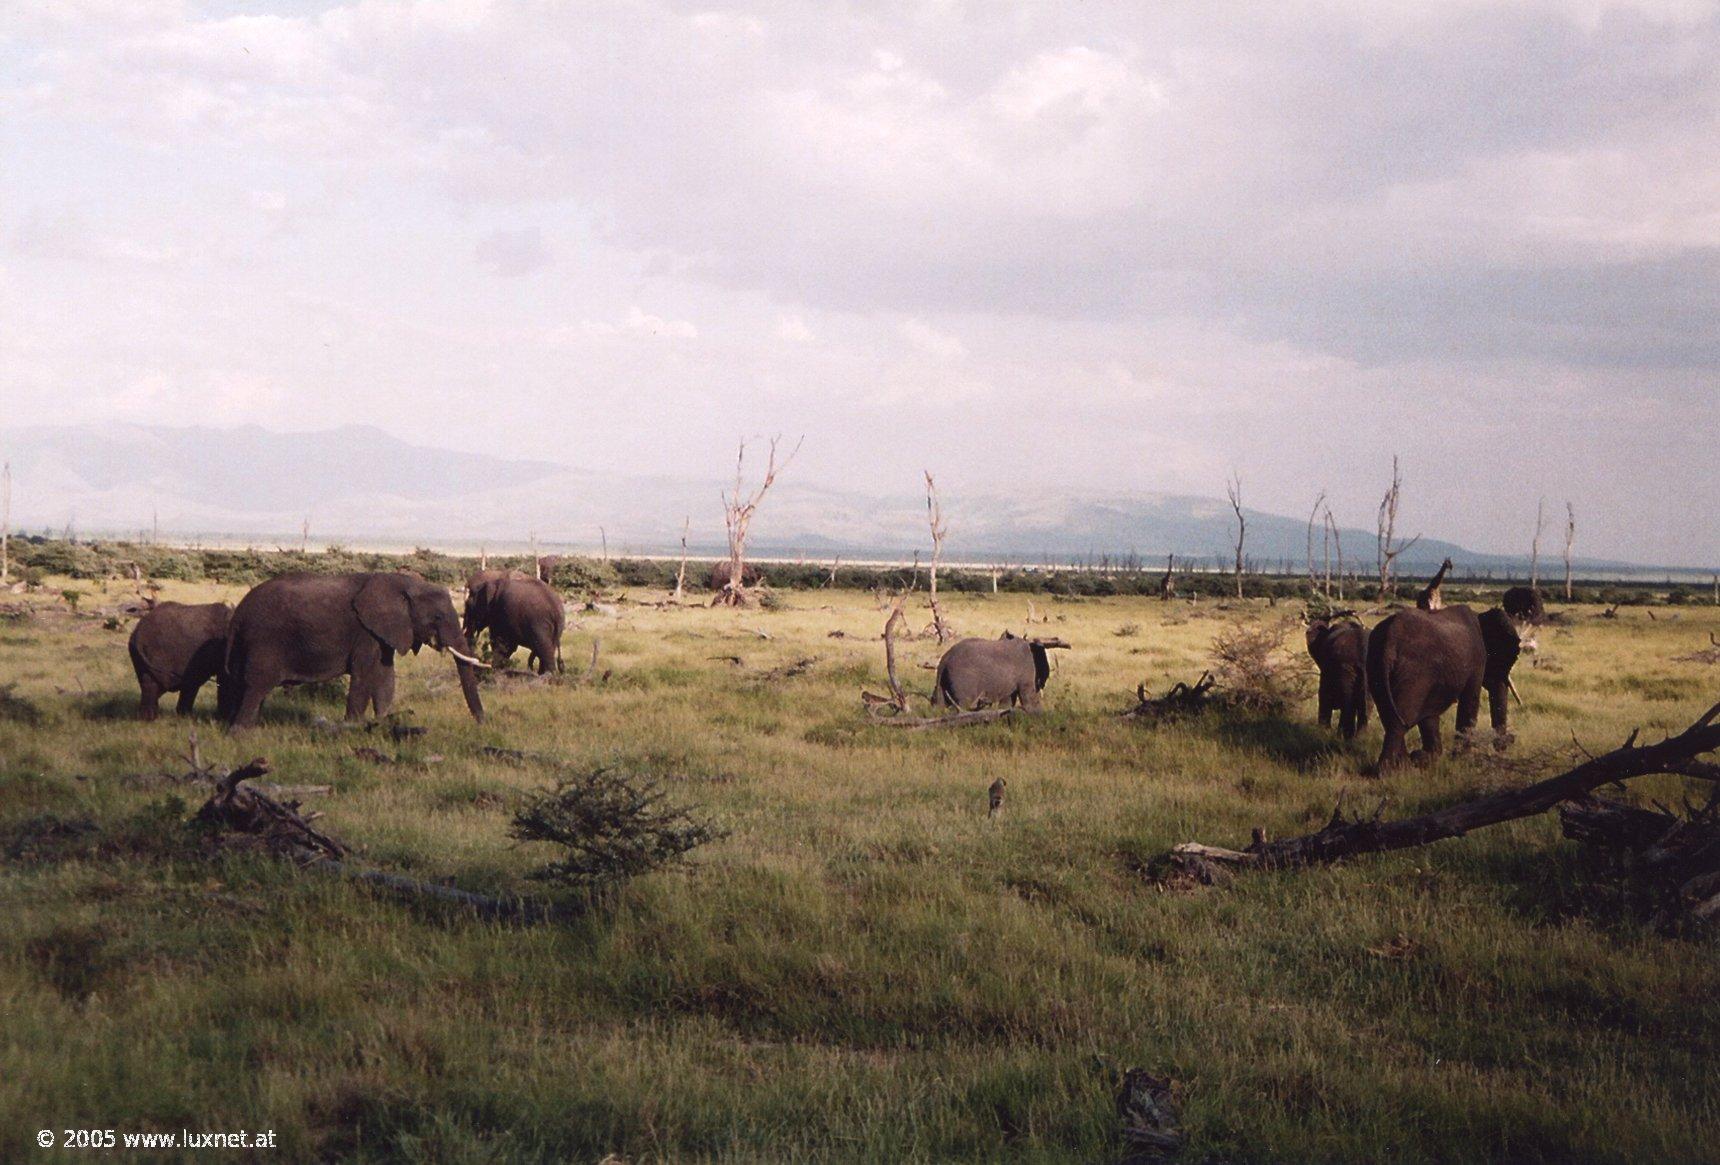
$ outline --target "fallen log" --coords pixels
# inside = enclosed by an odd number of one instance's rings
[[[1146,695],[1144,682],[1137,686],[1137,705],[1119,714],[1120,718],[1145,718],[1152,719],[1200,712],[1206,708],[1217,679],[1210,672],[1205,672],[1192,686],[1179,680],[1160,697],[1150,698]]]
[[[873,716],[874,722],[886,726],[914,730],[948,727],[954,727],[995,722],[1009,718],[1016,712],[1012,706],[953,713],[945,716],[915,717],[901,715],[885,717]]]
[[[1590,759],[1563,774],[1541,782],[1472,799],[1426,814],[1397,821],[1380,821],[1383,802],[1370,817],[1344,818],[1341,801],[1328,824],[1315,833],[1274,841],[1257,840],[1242,851],[1224,851],[1190,842],[1174,847],[1167,856],[1173,866],[1185,865],[1192,859],[1259,868],[1295,867],[1332,862],[1348,856],[1422,846],[1503,822],[1539,814],[1608,784],[1651,774],[1677,774],[1712,779],[1717,766],[1696,758],[1720,748],[1720,704],[1716,704],[1682,733],[1650,746],[1637,746],[1634,730],[1621,747]]]

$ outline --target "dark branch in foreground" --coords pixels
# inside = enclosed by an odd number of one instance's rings
[[[1316,833],[1271,842],[1259,837],[1243,851],[1190,843],[1175,846],[1168,856],[1173,866],[1199,874],[1205,862],[1270,869],[1331,862],[1348,856],[1421,846],[1448,838],[1460,837],[1473,830],[1537,814],[1586,795],[1604,785],[1652,774],[1677,774],[1708,777],[1713,767],[1696,759],[1720,748],[1720,704],[1716,704],[1686,730],[1655,745],[1637,747],[1635,731],[1620,748],[1590,759],[1559,776],[1518,789],[1502,791],[1401,821],[1379,821],[1379,809],[1370,817],[1343,818],[1341,802],[1329,823]]]

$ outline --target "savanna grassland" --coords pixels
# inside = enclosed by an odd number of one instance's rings
[[[1065,637],[1042,717],[955,730],[906,733],[866,722],[858,691],[882,689],[881,610],[861,591],[787,592],[771,611],[620,605],[577,615],[565,639],[570,683],[486,685],[487,723],[467,718],[448,662],[427,652],[402,664],[397,708],[428,733],[405,741],[317,728],[343,710],[338,688],[276,692],[257,731],[229,738],[207,717],[138,724],[124,628],[68,610],[51,584],[28,615],[1,622],[0,842],[0,1159],[60,1159],[34,1147],[38,1129],[275,1129],[280,1160],[1108,1160],[1121,1155],[1112,1074],[1136,1065],[1178,1080],[1189,1161],[1713,1161],[1720,1145],[1720,965],[1712,938],[1657,935],[1546,817],[1331,869],[1243,876],[1219,889],[1160,885],[1151,859],[1181,840],[1242,845],[1257,824],[1276,837],[1320,826],[1342,792],[1397,816],[1561,769],[1575,753],[1684,727],[1720,696],[1720,666],[1675,661],[1720,628],[1715,609],[1569,609],[1515,673],[1524,701],[1508,766],[1483,750],[1381,779],[1368,777],[1380,730],[1347,747],[1316,727],[1311,695],[1286,719],[1219,714],[1158,726],[1117,719],[1142,679],[1152,691],[1199,675],[1227,623],[1294,620],[1297,604],[1035,599],[1045,633]],[[310,802],[370,866],[487,892],[537,891],[527,873],[554,855],[507,837],[518,801],[568,767],[618,764],[651,775],[729,834],[570,923],[513,926],[404,901],[263,857],[205,857],[184,826],[207,791],[177,780],[191,727],[216,765],[266,755],[279,782],[333,786]],[[949,595],[945,610],[964,634],[1024,630],[1028,596]],[[935,643],[907,644],[908,682],[926,690]],[[169,583],[165,598],[237,598],[243,588]],[[1669,803],[1698,790],[1668,778],[1636,783]],[[606,683],[576,683],[596,637]],[[1008,778],[1004,813],[987,821],[986,787]],[[483,754],[484,745],[530,751],[523,762]],[[354,754],[363,745],[398,758],[385,766]]]

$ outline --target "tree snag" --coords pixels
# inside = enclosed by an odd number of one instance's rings
[[[769,438],[767,465],[763,478],[757,488],[749,493],[745,491],[743,478],[744,468],[745,440],[740,442],[737,458],[735,482],[732,493],[722,495],[729,552],[728,576],[722,588],[712,601],[712,605],[743,606],[753,600],[745,582],[746,575],[745,552],[751,523],[761,501],[779,473],[791,463],[802,445],[799,441],[779,465],[777,458],[780,435]]]
[[[1572,551],[1576,528],[1573,505],[1567,500],[1567,520],[1565,531],[1563,559],[1564,563],[1564,598],[1567,603],[1573,601],[1572,571]]]
[[[940,646],[953,636],[953,632],[943,618],[938,600],[938,570],[941,562],[943,542],[947,534],[947,525],[944,521],[933,477],[929,471],[924,472],[927,491],[928,518],[933,547],[929,573],[929,603],[933,618],[933,631]]]
[[[1583,797],[1604,785],[1652,774],[1673,774],[1720,782],[1720,765],[1698,759],[1720,748],[1720,704],[1716,704],[1681,734],[1648,746],[1636,746],[1636,731],[1616,750],[1592,758],[1560,775],[1540,782],[1464,801],[1427,814],[1398,821],[1381,822],[1382,801],[1370,816],[1343,817],[1342,798],[1327,825],[1315,833],[1273,842],[1260,838],[1241,851],[1188,843],[1175,846],[1167,856],[1173,866],[1183,865],[1181,858],[1260,868],[1298,867],[1335,861],[1349,856],[1422,846],[1506,821],[1543,813],[1565,802]]]
[[[1544,497],[1538,501],[1535,531],[1532,539],[1531,554],[1531,572],[1530,587],[1538,589],[1538,561],[1540,541],[1544,531],[1545,521],[1544,511],[1545,501]]]
[[[1241,503],[1241,488],[1239,475],[1233,474],[1227,485],[1227,497],[1233,510],[1237,523],[1237,530],[1235,546],[1235,595],[1237,599],[1243,598],[1244,545],[1246,527],[1246,521]]]
[[[684,598],[686,570],[688,551],[688,535],[690,527],[690,514],[684,518],[683,532],[680,539],[681,553],[673,598],[677,603]]]
[[[1381,598],[1395,594],[1395,566],[1397,558],[1420,540],[1419,534],[1402,544],[1396,544],[1396,525],[1401,497],[1401,477],[1398,457],[1394,454],[1392,462],[1392,480],[1378,508],[1376,533],[1377,539],[1377,563],[1379,574],[1379,593]]]

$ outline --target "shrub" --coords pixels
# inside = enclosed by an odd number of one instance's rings
[[[1281,715],[1307,694],[1307,671],[1300,656],[1285,650],[1289,624],[1280,624],[1254,627],[1238,623],[1222,631],[1214,640],[1212,650],[1214,676],[1221,696],[1231,706],[1264,715]]]
[[[685,809],[667,804],[662,786],[648,777],[619,768],[603,767],[562,780],[552,789],[534,796],[514,818],[508,835],[520,841],[545,841],[564,848],[564,856],[534,871],[531,876],[584,894],[616,889],[632,878],[680,861],[694,848],[723,836],[714,826],[691,816]]]

